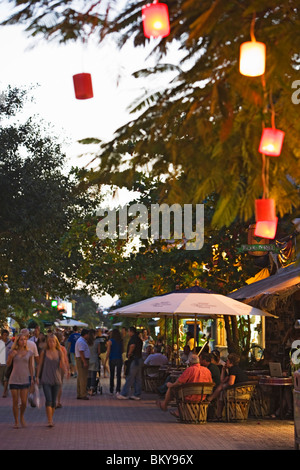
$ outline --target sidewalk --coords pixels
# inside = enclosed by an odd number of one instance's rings
[[[200,425],[178,423],[168,412],[164,413],[155,406],[156,395],[144,393],[141,402],[118,400],[108,394],[108,379],[101,379],[103,394],[98,394],[87,401],[76,400],[76,379],[70,378],[64,385],[62,401],[63,408],[55,410],[53,428],[48,428],[44,407],[43,391],[40,409],[28,407],[25,414],[27,428],[13,429],[12,401],[10,395],[5,399],[0,396],[0,450],[122,450],[163,450],[167,451],[216,450],[294,450],[294,421],[265,420],[250,419],[245,423],[207,423]]]

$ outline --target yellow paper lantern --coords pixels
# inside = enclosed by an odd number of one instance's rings
[[[265,44],[260,42],[254,41],[250,41],[241,44],[240,49],[240,55],[239,70],[242,75],[253,77],[259,76],[264,74],[265,70],[266,56],[266,48]]]

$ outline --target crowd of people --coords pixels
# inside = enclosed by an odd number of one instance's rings
[[[49,427],[54,426],[53,417],[55,409],[62,407],[63,380],[73,377],[77,380],[77,400],[90,400],[100,387],[101,382],[100,378],[109,376],[109,394],[120,400],[140,400],[142,392],[142,371],[144,366],[167,366],[169,361],[163,339],[159,337],[155,342],[146,329],[140,332],[134,327],[109,330],[99,328],[95,330],[83,328],[80,332],[75,326],[72,331],[49,331],[44,335],[37,326],[30,337],[28,329],[22,329],[13,341],[9,337],[9,332],[3,328],[0,341],[0,380],[3,385],[3,398],[7,397],[10,388],[13,404],[14,427],[26,426],[24,416],[27,404],[36,406],[36,395],[41,388],[44,394],[47,423]],[[213,382],[215,386],[213,394],[208,400],[218,400],[217,419],[222,413],[222,392],[230,385],[246,380],[246,376],[239,366],[239,358],[233,354],[229,355],[225,364],[217,350],[210,352],[207,347],[197,355],[191,348],[192,344],[190,334],[180,356],[180,364],[187,367],[176,381],[172,382],[167,378],[163,386],[157,391],[164,396],[164,401],[156,401],[159,408],[164,411],[168,410],[168,405],[174,394],[174,388],[182,383],[199,382]],[[125,381],[122,387],[122,373]]]

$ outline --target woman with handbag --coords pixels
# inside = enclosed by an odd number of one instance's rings
[[[7,360],[7,371],[8,383],[10,388],[13,401],[13,413],[15,421],[14,428],[19,428],[19,400],[21,401],[20,412],[20,423],[24,428],[26,425],[24,415],[26,408],[29,387],[34,385],[33,374],[33,353],[27,349],[27,338],[22,333],[16,337],[10,353]]]
[[[65,371],[65,364],[63,355],[58,338],[53,334],[47,335],[47,343],[45,351],[42,351],[37,372],[37,384],[42,383],[45,399],[46,413],[49,427],[53,427],[53,416],[56,405],[56,401],[62,382],[62,376],[61,371]]]

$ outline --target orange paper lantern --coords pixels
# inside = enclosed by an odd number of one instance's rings
[[[242,75],[253,77],[259,76],[264,74],[265,70],[266,54],[266,48],[265,44],[260,42],[254,41],[250,41],[241,44],[240,49],[240,55],[239,70]]]
[[[275,238],[277,227],[278,219],[277,216],[274,220],[270,221],[260,221],[256,222],[255,232],[255,236],[271,239]]]
[[[276,157],[280,155],[282,147],[285,134],[283,131],[273,128],[264,128],[263,131],[259,147],[259,152],[266,155],[270,156],[274,156]]]
[[[168,8],[167,4],[161,3],[156,3],[156,2],[142,7],[142,14],[144,35],[148,38],[153,37],[155,38],[160,37],[164,37],[168,36],[170,32],[170,28]]]
[[[87,99],[93,98],[93,91],[91,74],[87,73],[81,73],[73,76],[73,79],[75,94],[76,99],[82,100]]]
[[[256,221],[265,221],[274,220],[276,217],[275,204],[275,200],[273,199],[257,199],[255,202],[255,215]]]
[[[278,218],[276,217],[275,204],[275,199],[257,199],[255,202],[255,211],[256,223],[254,235],[260,237],[270,239],[274,238],[276,234]]]

